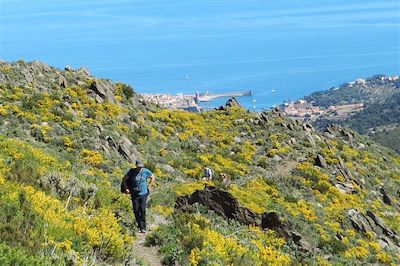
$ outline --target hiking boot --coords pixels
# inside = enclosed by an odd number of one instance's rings
[[[141,228],[140,233],[146,233],[146,229],[142,229]]]

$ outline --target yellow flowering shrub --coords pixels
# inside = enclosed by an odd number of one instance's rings
[[[315,213],[314,208],[303,200],[300,200],[295,203],[290,203],[284,202],[283,204],[288,212],[293,216],[295,217],[301,215],[307,220],[312,221],[316,221],[318,218]]]
[[[369,256],[370,252],[365,247],[361,246],[355,246],[350,248],[345,251],[344,256],[350,258],[348,257],[364,258],[368,256]]]
[[[170,216],[173,212],[175,210],[171,207],[169,207],[161,205],[157,205],[153,207],[152,210],[166,217]]]
[[[174,191],[177,197],[178,196],[179,196],[191,194],[195,191],[204,189],[205,185],[214,185],[214,183],[210,181],[198,181],[194,182],[181,184],[179,184],[174,187]]]
[[[121,228],[113,214],[107,209],[101,208],[95,213],[90,216],[85,216],[83,210],[79,208],[72,211],[65,210],[63,205],[59,201],[36,190],[30,186],[25,186],[18,188],[25,192],[33,207],[33,210],[42,217],[49,224],[49,237],[56,245],[62,249],[67,249],[71,248],[71,242],[78,237],[82,237],[87,239],[87,243],[90,247],[102,249],[107,253],[116,257],[121,257],[125,249],[125,245],[131,243],[133,239],[127,235],[121,234]],[[75,233],[72,235],[70,230]]]
[[[222,263],[222,265],[236,265],[241,262],[244,258],[247,258],[247,263],[251,261],[252,265],[289,265],[291,261],[289,256],[281,253],[279,249],[285,242],[283,239],[275,237],[274,232],[270,231],[262,231],[258,228],[254,227],[248,227],[249,235],[253,240],[247,245],[243,245],[234,236],[226,236],[211,229],[208,221],[200,221],[199,219],[204,220],[204,218],[198,217],[189,223],[188,226],[194,235],[201,237],[202,241],[201,245],[193,247],[190,252],[188,258],[191,265],[198,265],[200,262],[209,264]]]
[[[7,109],[3,106],[5,105],[0,104],[0,116],[6,116],[8,112],[7,113]]]
[[[87,164],[96,166],[104,162],[103,156],[99,153],[99,152],[86,149],[83,149],[80,153],[81,158],[84,163],[88,163]]]
[[[62,138],[63,144],[65,148],[70,149],[73,147],[73,142],[70,137],[66,136],[65,136],[63,137]]]
[[[239,202],[242,206],[252,210],[257,213],[263,213],[267,211],[273,211],[268,208],[272,202],[277,201],[279,197],[278,191],[273,187],[269,185],[261,178],[251,180],[242,187],[235,185],[230,186],[229,191]]]

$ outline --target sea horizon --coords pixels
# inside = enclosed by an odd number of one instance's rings
[[[244,3],[240,1],[177,1],[170,3],[159,1],[133,1],[117,0],[112,3],[105,1],[78,2],[72,1],[54,2],[47,0],[30,1],[22,0],[12,1],[4,0],[0,5],[0,59],[7,61],[22,59],[26,61],[38,60],[55,67],[62,68],[67,65],[87,68],[94,76],[127,83],[140,93],[193,94],[197,91],[214,93],[233,91],[253,91],[253,99],[238,99],[252,109],[252,100],[256,99],[256,109],[261,110],[289,100],[296,100],[315,91],[325,90],[343,83],[380,74],[392,76],[400,74],[400,24],[399,17],[400,3],[394,0],[306,1],[281,1],[277,3],[268,1],[254,0]]]

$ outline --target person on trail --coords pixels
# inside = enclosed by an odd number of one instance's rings
[[[227,183],[228,179],[226,174],[222,172],[219,173],[220,181],[225,185]]]
[[[204,175],[203,180],[212,180],[213,178],[213,171],[212,169],[208,167],[204,167]]]
[[[136,167],[129,170],[123,178],[121,187],[121,191],[127,194],[130,194],[131,196],[135,218],[138,225],[138,230],[142,233],[146,233],[146,208],[147,198],[154,182],[155,178],[152,172],[148,169],[144,167],[143,163],[138,160],[136,162]],[[147,185],[147,179],[150,179],[150,181]]]

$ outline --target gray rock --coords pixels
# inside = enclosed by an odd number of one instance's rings
[[[314,139],[310,133],[308,131],[305,137],[308,142],[309,142],[312,147],[316,147],[316,143]]]
[[[163,170],[168,173],[172,173],[176,171],[176,169],[172,166],[168,164],[157,164],[157,167]]]
[[[335,184],[335,186],[339,191],[340,192],[344,194],[352,194],[357,192],[354,188],[353,184],[351,183],[340,183],[342,182]]]
[[[392,205],[392,202],[390,198],[384,189],[385,188],[380,188],[380,192],[381,192],[383,198],[382,198],[384,203],[388,205]]]
[[[234,142],[237,143],[241,143],[242,142],[241,138],[240,138],[236,136],[235,138],[234,136]]]
[[[327,167],[327,164],[324,158],[324,157],[320,154],[319,153],[315,159],[315,163],[314,163],[315,165],[320,167],[325,168]]]
[[[273,160],[277,162],[281,161],[282,160],[284,159],[278,155],[275,154],[273,157]]]
[[[63,88],[69,87],[68,86],[68,84],[66,78],[64,76],[60,75],[58,81],[58,85]]]
[[[364,233],[369,232],[367,231],[372,231],[373,225],[373,221],[363,214],[354,209],[350,209],[348,212],[348,215],[353,226],[356,230],[361,232]]]
[[[33,69],[36,69],[43,72],[50,72],[51,70],[51,69],[48,65],[41,62],[37,60],[35,60],[31,62],[31,65]]]
[[[313,132],[314,130],[313,126],[312,125],[308,123],[304,123],[303,126],[303,130],[310,132]]]
[[[100,80],[96,80],[90,85],[89,89],[96,93],[102,100],[105,100],[111,103],[117,103],[113,93],[114,90],[111,84],[106,83],[106,81]],[[100,100],[96,98],[96,102]]]
[[[391,248],[395,247],[396,249],[400,250],[400,238],[395,231],[386,226],[382,220],[370,211],[367,211],[365,215],[358,211],[353,209],[348,211],[349,218],[352,224],[355,229],[360,232],[365,233],[369,231],[374,232],[377,236],[381,240],[377,242],[384,248],[387,247]]]
[[[290,122],[287,126],[288,129],[293,131],[294,129],[295,131],[295,126],[291,123]]]
[[[110,147],[114,149],[117,153],[118,151],[118,146],[116,142],[113,137],[109,136],[106,139]]]
[[[81,67],[77,69],[77,71],[79,74],[83,74],[85,76],[90,76],[90,74],[89,70],[83,67]]]
[[[193,194],[179,197],[178,198],[175,205],[175,208],[185,210],[187,210],[189,206],[195,203],[199,203],[214,211],[218,214],[227,219],[233,219],[238,221],[243,224],[250,225],[261,225],[261,217],[257,214],[246,208],[240,206],[238,202],[230,193],[223,190],[217,187],[211,186],[207,186],[202,190],[196,190]]]
[[[244,119],[236,119],[233,124],[236,125],[241,125],[246,122],[245,121]]]
[[[373,220],[376,226],[380,228],[381,229],[383,234],[392,238],[394,238],[396,235],[396,233],[385,225],[383,221],[370,211],[367,211],[367,216]],[[376,227],[375,229],[375,233],[377,231]]]
[[[139,159],[139,153],[130,141],[126,137],[122,137],[118,147],[118,151],[124,158],[133,163],[138,159]]]
[[[365,144],[361,143],[359,143],[357,148],[360,149],[364,149],[366,147]]]

